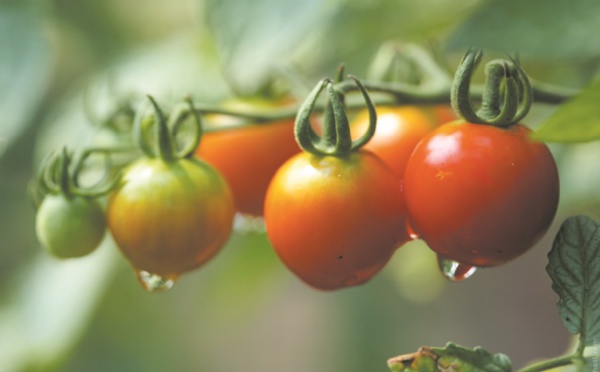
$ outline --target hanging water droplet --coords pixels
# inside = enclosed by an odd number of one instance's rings
[[[254,233],[264,233],[265,231],[264,219],[259,216],[254,216],[247,214],[236,213],[234,219],[233,228],[235,232],[242,235]]]
[[[419,239],[420,237],[411,224],[410,221],[406,220],[406,229],[409,237],[413,240]]]
[[[155,292],[164,291],[169,289],[173,286],[175,282],[175,278],[164,278],[158,275],[150,273],[142,270],[137,272],[137,276],[140,283],[146,291],[151,292]]]
[[[477,269],[477,267],[466,264],[461,263],[456,261],[444,258],[438,255],[438,266],[440,270],[445,278],[451,281],[460,281],[466,279],[470,277],[474,274]]]

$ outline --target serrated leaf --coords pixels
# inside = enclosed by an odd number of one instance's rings
[[[442,371],[465,372],[510,372],[512,369],[511,360],[504,354],[492,354],[480,347],[469,349],[449,342],[444,348],[422,347],[416,353],[399,356],[388,360],[388,365],[392,372],[435,372]]]
[[[600,79],[595,79],[591,84],[584,89],[576,96],[569,101],[559,106],[550,118],[545,121],[536,131],[532,136],[537,140],[547,142],[586,142],[600,139]]]
[[[600,224],[585,216],[575,216],[567,219],[562,225],[554,241],[553,246],[548,255],[549,261],[546,269],[552,280],[552,288],[559,295],[558,310],[567,329],[574,334],[580,334],[580,342],[590,346],[600,338]]]
[[[522,56],[542,58],[566,59],[571,58],[582,59],[600,56],[600,45],[597,41],[597,37],[600,33],[600,3],[596,0],[554,0],[550,2],[546,0],[505,0],[501,1],[488,1],[476,12],[469,17],[449,38],[447,45],[450,49],[461,50],[474,46],[504,51],[518,50]]]

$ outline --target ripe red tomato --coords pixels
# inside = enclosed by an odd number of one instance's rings
[[[400,106],[396,107],[377,107],[377,127],[374,135],[364,148],[373,152],[383,160],[392,170],[397,177],[402,178],[410,154],[419,141],[437,125],[436,120],[433,116],[434,112],[429,115],[423,109],[412,106]],[[350,125],[353,138],[357,138],[366,132],[369,123],[368,110],[360,112]]]
[[[330,290],[362,284],[374,276],[388,261],[397,247],[408,239],[404,223],[405,210],[399,190],[400,182],[377,156],[369,152],[361,150],[343,157],[333,156],[319,156],[306,153],[299,154],[290,159],[278,170],[269,187],[265,202],[265,222],[268,236],[277,254],[287,267],[306,283],[318,289]]]
[[[453,110],[449,105],[439,104],[440,105],[435,105],[430,108],[432,114],[437,125],[440,125],[448,123],[457,119],[457,117]]]
[[[547,230],[555,215],[559,197],[559,177],[553,157],[545,144],[533,142],[529,139],[530,130],[519,124],[504,128],[458,121],[441,126],[426,136],[416,147],[407,164],[404,181],[404,193],[410,221],[417,233],[435,251],[442,257],[470,265],[482,267],[499,265],[520,255],[533,246]]]
[[[159,158],[141,158],[124,169],[122,180],[119,188],[110,195],[107,210],[108,225],[116,243],[136,271],[145,271],[168,280],[174,280],[181,274],[196,268],[206,262],[216,254],[227,240],[230,234],[235,211],[232,196],[226,183],[216,170],[207,164],[196,159],[181,159],[166,161]]]
[[[204,133],[196,154],[215,167],[227,181],[233,193],[237,210],[242,213],[258,216],[263,216],[264,199],[270,181],[277,170],[285,161],[300,151],[294,137],[294,119],[285,120],[254,125],[236,129]],[[283,103],[260,101],[237,101],[225,105],[230,108],[242,108],[250,109],[259,107],[264,109],[281,107]],[[207,117],[208,125],[220,126],[235,124],[239,121],[234,118],[223,115],[214,114]]]

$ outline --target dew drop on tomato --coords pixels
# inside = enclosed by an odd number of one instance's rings
[[[438,266],[443,276],[447,279],[451,281],[461,281],[469,278],[476,272],[477,268],[473,266],[465,264],[452,260],[444,258],[438,255],[437,259],[438,261]]]
[[[145,290],[149,292],[157,292],[164,291],[170,289],[174,285],[176,278],[164,278],[158,275],[150,273],[143,270],[137,271],[137,277],[140,283]]]
[[[406,230],[408,235],[411,240],[415,240],[420,238],[419,234],[417,233],[411,224],[410,221],[406,220]]]

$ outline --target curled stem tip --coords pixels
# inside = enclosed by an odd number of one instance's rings
[[[505,127],[517,122],[523,118],[530,108],[532,99],[531,86],[527,76],[524,72],[515,58],[509,56],[510,60],[498,60],[490,61],[486,66],[486,82],[483,93],[481,106],[477,112],[474,109],[470,97],[469,87],[473,73],[482,58],[482,50],[470,48],[466,53],[456,73],[451,92],[451,100],[452,106],[457,113],[467,121],[474,123],[487,124]]]
[[[322,156],[328,155],[343,156],[357,150],[367,142],[374,134],[376,122],[376,115],[374,106],[363,84],[354,76],[348,75],[358,86],[365,99],[369,114],[370,124],[366,133],[358,140],[352,141],[349,122],[344,101],[344,94],[338,90],[330,79],[321,80],[302,104],[296,118],[295,131],[297,142],[304,151]],[[310,117],[319,95],[326,88],[328,101],[324,119],[323,136],[316,135],[310,123]]]

